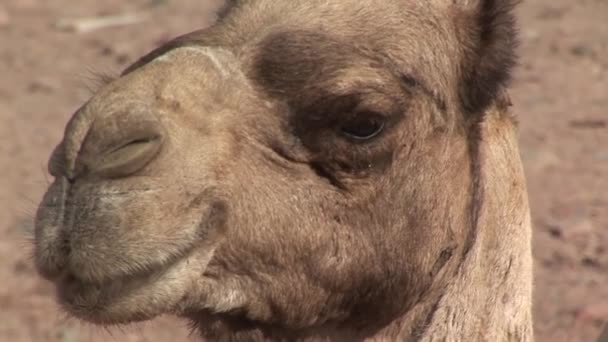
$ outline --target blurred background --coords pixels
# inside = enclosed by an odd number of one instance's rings
[[[1,0],[0,5],[0,341],[195,341],[185,324],[172,318],[161,318],[151,322],[106,330],[67,318],[56,306],[51,286],[36,276],[31,257],[32,218],[48,182],[46,163],[52,149],[59,141],[68,118],[87,99],[94,84],[93,72],[116,74],[138,57],[173,37],[208,25],[215,20],[215,12],[223,0],[80,0]],[[521,26],[521,60],[511,92],[515,113],[519,116],[521,152],[526,169],[534,227],[535,289],[535,325],[537,341],[596,341],[608,317],[608,0],[527,0],[518,9]]]

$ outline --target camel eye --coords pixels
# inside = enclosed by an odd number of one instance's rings
[[[342,134],[351,139],[362,141],[371,139],[379,135],[383,130],[385,126],[385,122],[379,115],[371,113],[360,113],[342,124],[339,129]]]

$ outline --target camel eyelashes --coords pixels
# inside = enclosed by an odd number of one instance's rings
[[[365,112],[363,113],[359,113],[353,118],[349,119],[340,125],[339,129],[341,134],[349,139],[361,142],[370,140],[379,136],[383,131],[386,125],[384,119],[376,113]]]

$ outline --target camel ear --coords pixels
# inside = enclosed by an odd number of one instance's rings
[[[217,15],[218,19],[220,20],[227,16],[230,11],[235,7],[237,6],[238,0],[226,0],[220,9],[218,10]]]
[[[470,114],[483,113],[488,106],[494,102],[498,101],[498,105],[509,105],[508,98],[505,91],[511,78],[511,73],[517,61],[516,50],[518,43],[514,8],[520,2],[517,0],[451,0],[450,11],[453,16],[458,37],[463,50],[460,72],[460,97],[465,111]]]

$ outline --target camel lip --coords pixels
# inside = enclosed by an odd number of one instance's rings
[[[51,280],[56,287],[59,298],[64,303],[69,304],[76,300],[80,300],[85,297],[92,306],[103,305],[104,302],[111,302],[117,297],[125,295],[161,278],[184,260],[189,258],[191,254],[195,252],[197,246],[193,245],[166,261],[167,262],[151,264],[135,273],[121,275],[95,280],[80,277],[68,268],[63,269],[53,276]]]
[[[72,296],[84,295],[93,290],[106,298],[108,293],[123,289],[128,290],[142,285],[154,278],[161,275],[171,268],[171,264],[166,266],[151,269],[146,272],[109,278],[97,281],[87,280],[80,278],[72,272],[67,270],[63,271],[60,275],[55,276],[53,283],[57,286],[61,299],[67,299]]]
[[[151,269],[145,273],[140,273],[133,275],[122,276],[101,281],[94,281],[82,280],[69,271],[63,271],[53,282],[55,286],[57,298],[59,303],[70,315],[97,325],[107,325],[120,324],[148,319],[148,317],[142,317],[138,320],[137,315],[130,316],[128,320],[119,319],[107,314],[108,308],[112,307],[116,302],[120,302],[132,294],[137,292],[162,278],[164,274],[170,271],[173,264],[158,268]]]
[[[63,270],[60,274],[56,275],[54,281],[59,286],[72,286],[76,285],[83,288],[88,287],[95,287],[101,289],[112,286],[128,287],[149,281],[154,278],[162,275],[188,256],[192,252],[192,248],[188,248],[185,252],[175,256],[166,262],[150,264],[145,268],[133,273],[118,275],[110,277],[104,277],[101,279],[84,279],[68,269]]]
[[[97,325],[121,325],[150,319],[161,314],[181,312],[190,304],[182,287],[183,282],[175,276],[182,274],[185,270],[189,270],[188,277],[190,286],[197,284],[199,277],[208,263],[211,253],[202,259],[198,259],[200,250],[193,249],[190,253],[177,257],[170,263],[159,264],[152,268],[148,268],[146,272],[121,276],[95,281],[84,280],[78,277],[68,270],[63,270],[59,276],[54,280],[56,298],[59,304],[69,316]],[[152,301],[149,305],[139,306],[132,306],[133,301],[143,298],[156,298],[163,293],[169,297],[163,302]],[[192,272],[191,267],[199,270]],[[167,280],[172,285],[167,285]]]
[[[97,325],[117,325],[144,320],[150,317],[137,318],[137,314],[130,315],[128,319],[117,319],[108,313],[108,308],[112,306],[114,302],[119,301],[138,289],[145,286],[154,278],[156,274],[161,275],[165,270],[159,270],[152,272],[146,276],[142,276],[135,278],[130,276],[118,278],[101,282],[90,282],[81,280],[68,271],[62,273],[60,277],[54,281],[58,302],[69,315],[87,322]]]

